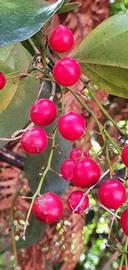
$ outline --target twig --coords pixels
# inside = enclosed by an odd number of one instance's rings
[[[22,134],[18,136],[16,136],[20,133],[23,133],[30,128],[34,126],[34,125],[35,124],[31,123],[24,129],[18,130],[14,132],[10,138],[3,138],[5,137],[2,138],[1,136],[0,141],[8,141],[8,142],[17,140],[21,138],[22,136]]]
[[[36,54],[40,54],[40,52],[36,46],[35,45],[32,39],[30,37],[28,40],[33,49],[35,53]]]
[[[120,219],[120,215],[119,217],[116,213],[115,215],[115,212],[113,212],[109,209],[103,205],[101,203],[97,202],[99,205],[100,206],[112,215],[117,218]]]
[[[24,157],[13,152],[6,149],[7,148],[3,148],[1,149],[0,150],[0,161],[6,162],[6,163],[16,167],[22,170],[23,170],[25,159]]]
[[[39,184],[34,195],[33,195],[31,203],[29,209],[26,219],[22,235],[22,237],[25,241],[25,235],[27,227],[29,224],[29,219],[32,209],[35,198],[39,195],[43,184],[45,178],[47,174],[51,167],[52,160],[55,147],[55,142],[57,129],[55,129],[55,130],[52,136],[53,136],[51,148],[51,150],[48,160],[47,165],[40,180]]]

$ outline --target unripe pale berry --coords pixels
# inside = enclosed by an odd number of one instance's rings
[[[100,168],[98,164],[94,161],[91,159],[85,159],[78,161],[75,166],[74,173],[74,177],[72,181],[72,183],[76,186],[83,188],[91,187],[92,186],[96,184],[100,178],[101,174]]]
[[[4,74],[5,73],[0,72],[0,90],[1,90],[5,87],[6,83],[6,78]]]
[[[67,204],[69,209],[73,212],[79,214],[83,214],[86,209],[87,209],[89,202],[88,196],[85,196],[84,192],[80,191],[75,191],[71,193],[70,193],[67,200]]]
[[[128,166],[128,145],[125,145],[122,151],[121,157],[123,162],[127,168]]]
[[[41,153],[43,151],[44,151],[48,144],[48,138],[45,130],[41,129],[42,128],[33,127],[24,132],[21,138],[21,146],[23,149],[25,151],[32,154]]]
[[[78,148],[73,148],[70,152],[69,158],[72,160],[77,161],[81,159],[82,157],[82,148],[80,147],[76,147]],[[89,154],[86,152],[83,153],[84,158],[89,158]]]
[[[55,104],[55,103],[50,100],[46,98],[42,99],[40,99],[33,104],[31,109],[30,114],[31,121],[37,125],[42,126],[46,126],[50,124],[55,120],[57,113],[57,108]]]
[[[61,25],[59,25],[54,29],[49,38],[49,44],[51,48],[55,51],[59,53],[63,53],[66,52],[72,48],[74,41],[74,37],[72,33],[69,28],[65,26],[60,24]]]
[[[84,134],[85,128],[85,121],[83,117],[81,115],[74,112],[70,112],[63,115],[59,118],[58,124],[58,128],[60,133],[65,139],[73,141],[78,139]]]
[[[41,195],[36,198],[33,204],[32,211],[36,218],[45,223],[51,223],[56,222],[62,217],[63,213],[63,205],[61,200],[58,195],[57,195],[54,193],[48,192]]]
[[[125,203],[126,199],[126,191],[125,187],[122,183],[117,180],[110,179],[100,185],[98,192],[98,196],[99,200],[105,207],[116,210],[124,203]]]
[[[75,162],[72,160],[64,160],[64,161],[61,166],[60,170],[62,175],[66,180],[71,181],[72,181],[74,174]]]
[[[123,230],[123,231],[128,237],[128,208],[126,209],[122,212],[120,221],[120,225]]]
[[[71,86],[73,85],[79,80],[80,76],[80,64],[74,58],[68,57],[64,57],[57,61],[53,69],[53,76],[56,82],[61,85],[66,87],[67,86]]]

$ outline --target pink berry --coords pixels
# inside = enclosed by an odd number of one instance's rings
[[[122,151],[122,155],[121,156],[122,160],[126,167],[128,167],[128,145],[125,145]]]
[[[126,191],[125,187],[122,183],[117,180],[110,179],[108,180],[102,184],[101,185],[99,188],[98,193],[99,200],[105,207],[116,210],[124,203],[125,203],[126,199]]]
[[[124,233],[128,236],[128,208],[126,209],[122,212],[120,221],[120,225]]]
[[[31,120],[31,121],[37,125],[42,126],[46,126],[50,124],[55,120],[57,113],[57,108],[55,104],[55,103],[50,100],[46,98],[42,99],[40,99],[33,104],[31,110],[30,114]]]
[[[98,164],[94,161],[91,159],[85,159],[78,161],[75,166],[74,173],[74,177],[72,181],[72,183],[76,186],[83,188],[91,187],[92,186],[96,184],[100,178],[101,174],[100,168]]]
[[[60,24],[60,26],[59,24],[51,34],[49,38],[49,44],[51,48],[55,51],[59,53],[63,53],[66,52],[72,48],[74,41],[74,37],[72,33],[69,28]]]
[[[58,195],[55,194],[50,192],[48,192],[36,197],[36,198],[33,205],[32,210],[33,214],[37,217],[36,218],[45,223],[51,223],[56,222],[62,217],[63,213],[63,205],[61,200]]]
[[[82,157],[82,148],[80,147],[76,148],[73,148],[70,152],[70,156],[69,156],[71,160],[77,161],[81,159]],[[86,152],[83,153],[84,158],[89,158],[89,154]]]
[[[53,69],[53,76],[56,82],[61,85],[64,86],[71,86],[75,84],[79,80],[80,76],[80,64],[74,59],[70,57],[63,57],[56,63]]]
[[[1,90],[5,87],[6,83],[6,78],[4,74],[5,73],[0,72],[0,90]]]
[[[67,202],[68,208],[74,212],[75,213],[79,214],[83,214],[86,209],[87,209],[89,202],[88,196],[85,196],[84,192],[80,191],[75,191],[71,193],[70,194],[68,197]]]
[[[74,174],[75,162],[72,160],[64,160],[64,161],[61,166],[60,170],[62,175],[66,180],[71,181],[73,178]]]
[[[58,124],[58,128],[60,133],[65,139],[73,141],[78,139],[84,134],[85,128],[85,121],[83,117],[81,115],[74,112],[70,112],[63,115],[59,118]]]
[[[48,138],[45,130],[41,129],[42,128],[33,127],[24,132],[21,138],[21,146],[23,149],[25,151],[32,154],[38,153],[42,153],[40,152],[44,151],[48,144]]]

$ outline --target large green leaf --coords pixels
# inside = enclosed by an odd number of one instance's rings
[[[94,83],[111,94],[114,95],[126,98],[128,98],[128,12],[123,14],[119,14],[109,18],[109,19],[104,22],[89,34],[87,38],[83,41],[78,49],[74,54],[74,55],[80,63],[81,65],[82,72],[86,74]]]
[[[0,35],[0,46],[5,46],[5,45],[14,43],[28,39],[41,29],[47,22],[56,12],[61,6],[63,4],[64,0],[59,0],[56,2],[51,4],[45,1],[41,0],[27,0],[29,1],[23,0],[20,1],[16,0],[0,0],[0,30],[1,28]]]
[[[0,70],[5,73],[7,79],[7,83],[6,86],[3,91],[0,91],[0,113],[7,108],[13,97],[18,89],[19,88],[26,87],[27,89],[30,77],[29,80],[21,79],[20,78],[20,72],[27,71],[28,66],[29,67],[31,59],[31,57],[27,51],[19,44],[15,44],[17,45],[12,45],[4,48],[0,48]]]
[[[34,101],[36,99],[38,87],[38,83],[33,74],[33,76],[28,77],[20,79],[18,74],[14,72],[19,72],[26,71],[29,65],[31,60],[31,56],[23,46],[19,44],[14,45],[0,49],[0,70],[5,72],[7,79],[7,84],[5,88],[0,93],[0,137],[10,137],[15,131],[24,127],[29,120],[29,110],[31,105]],[[7,143],[0,141],[0,147]]]

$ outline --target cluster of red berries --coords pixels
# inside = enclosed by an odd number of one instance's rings
[[[73,85],[79,80],[80,76],[80,66],[78,62],[73,58],[69,57],[65,56],[67,57],[63,57],[58,61],[57,61],[53,69],[53,76],[56,82],[61,85],[64,86],[71,86]],[[74,37],[72,31],[71,33],[70,29],[65,26],[61,25],[59,25],[51,34],[49,38],[49,44],[52,50],[53,50],[59,53],[64,53],[72,49],[74,41]]]
[[[39,153],[45,150],[48,144],[48,137],[46,131],[41,127],[45,127],[51,124],[57,118],[57,107],[55,103],[49,99],[46,98],[40,99],[33,104],[30,113],[31,122],[38,126],[26,130],[23,134],[21,140],[21,147],[27,152],[32,154]],[[75,148],[70,151],[69,159],[63,161],[60,170],[61,176],[75,186],[84,189],[92,187],[99,181],[101,174],[100,167],[95,161],[91,159],[88,153],[83,152],[81,148]],[[45,223],[50,223],[58,221],[63,216],[63,204],[59,196],[50,192],[44,194],[37,197],[34,202],[32,209],[33,213],[37,218]],[[98,190],[98,199],[103,206],[109,209],[116,210],[122,206],[126,201],[126,188],[119,180],[109,179],[106,182],[102,183]],[[55,65],[53,68],[53,77],[57,83],[63,86],[72,86],[80,79],[80,65],[75,59],[66,56],[61,58]],[[86,123],[84,119],[81,115],[74,112],[69,112],[59,117],[58,124],[58,129],[61,135],[67,140],[73,141],[81,138],[84,134],[86,127]],[[72,32],[66,27],[60,24],[51,34],[49,38],[49,46],[55,51],[59,53],[64,53],[71,49],[74,42],[74,38]],[[88,207],[89,203],[89,198],[84,191],[76,190],[70,194],[67,200],[67,207],[73,212],[79,214],[83,214]],[[126,235],[128,236],[128,208],[122,211],[120,223],[121,227]],[[122,155],[122,161],[128,168],[128,144],[123,148]],[[0,72],[0,89],[4,88],[6,81],[4,74]]]
[[[60,170],[61,176],[75,186],[84,189],[92,187],[100,180],[101,172],[99,165],[95,161],[91,159],[88,153],[83,152],[81,148],[75,148],[70,151],[69,159],[63,161]],[[34,215],[40,220],[46,223],[55,222],[63,216],[63,204],[59,196],[50,192],[44,194],[37,197],[34,202],[32,210]],[[103,206],[109,209],[116,210],[122,206],[126,201],[126,188],[119,180],[109,179],[104,184],[103,182],[98,190],[98,199]],[[60,116],[58,123],[58,129],[61,135],[67,140],[73,141],[81,138],[86,130],[86,123],[84,119],[81,115],[74,112],[70,112]],[[64,57],[55,64],[53,71],[53,75],[56,82],[61,85],[66,86],[70,86],[77,82],[80,76],[80,68],[76,60],[69,57]],[[41,126],[47,126],[53,122],[57,116],[57,108],[53,101],[45,98],[37,101],[32,106],[30,114],[31,121],[36,125]],[[39,153],[45,150],[48,144],[48,138],[45,130],[38,127],[34,127],[24,132],[21,139],[22,148],[29,153]],[[72,32],[66,26],[59,25],[52,33],[49,39],[49,44],[52,49],[59,53],[63,53],[72,48],[74,40]],[[83,214],[88,207],[89,203],[89,198],[83,191],[77,190],[70,194],[67,200],[67,207],[73,212],[79,214]],[[122,228],[126,235],[128,235],[128,209],[125,209],[122,214],[120,223]],[[128,166],[128,146],[125,146],[122,152],[122,159],[125,165]]]

